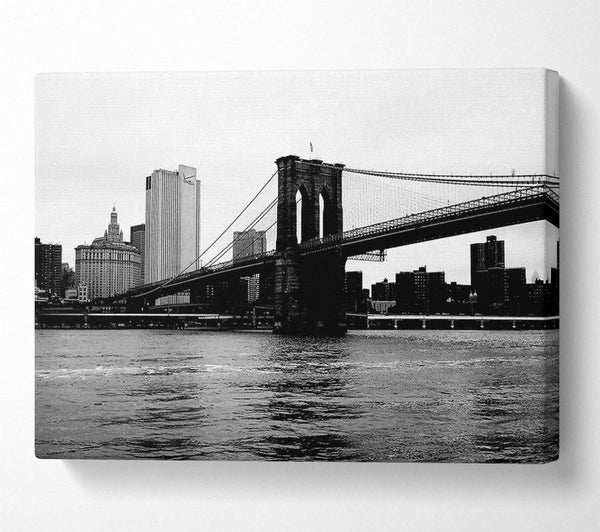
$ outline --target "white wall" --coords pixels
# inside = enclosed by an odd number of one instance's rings
[[[503,0],[325,2],[310,0],[291,2],[229,2],[219,6],[192,1],[105,2],[23,2],[4,1],[0,26],[2,140],[0,153],[7,190],[1,197],[2,227],[9,227],[6,254],[16,248],[18,256],[0,261],[1,277],[10,294],[2,303],[0,392],[1,432],[0,528],[4,530],[460,530],[586,531],[595,529],[599,512],[593,505],[599,494],[600,328],[597,324],[599,283],[597,243],[600,154],[600,78],[598,56],[600,45],[600,10],[596,1]],[[33,316],[29,298],[18,297],[33,279],[33,75],[40,71],[132,71],[136,70],[487,67],[545,66],[561,73],[561,174],[563,178],[561,244],[561,460],[546,466],[383,464],[190,463],[37,461],[33,454]]]

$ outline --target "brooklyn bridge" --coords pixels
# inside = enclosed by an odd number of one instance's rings
[[[345,269],[347,260],[382,260],[387,249],[496,228],[542,220],[559,227],[559,177],[537,174],[480,175],[422,174],[361,169],[290,155],[276,159],[277,169],[217,238],[207,246],[197,260],[170,278],[142,285],[125,293],[104,299],[104,303],[123,303],[129,312],[141,312],[153,305],[157,299],[185,291],[197,296],[205,293],[208,287],[233,285],[240,279],[258,275],[260,290],[273,307],[275,333],[340,333],[346,330],[345,291]],[[258,254],[240,254],[226,261],[232,250],[232,242],[220,248],[216,242],[230,231],[237,228],[262,230],[271,237],[274,247]],[[252,218],[240,228],[244,216]],[[276,187],[276,197],[269,196],[269,192]]]

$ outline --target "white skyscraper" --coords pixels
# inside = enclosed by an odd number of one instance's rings
[[[200,263],[195,261],[200,252],[200,182],[197,178],[197,169],[180,164],[177,171],[158,169],[146,178],[145,246],[144,282],[148,283],[173,277],[186,268],[189,272],[198,268]],[[183,293],[175,296],[164,297],[157,300],[157,304],[178,303],[189,303],[189,294]]]

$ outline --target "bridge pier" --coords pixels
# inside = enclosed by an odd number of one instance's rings
[[[300,259],[298,250],[290,250],[283,252],[276,260],[275,265],[274,308],[274,332],[285,333],[289,333],[300,332],[303,328],[302,317],[303,313],[300,301],[301,296],[300,291]]]
[[[284,252],[276,261],[275,270],[275,315],[274,332],[285,334],[318,334],[337,335],[344,334],[347,328],[344,305],[345,299],[345,258],[339,253],[330,253],[317,257],[301,257],[297,251]]]
[[[297,235],[299,229],[302,241],[319,238],[320,227],[324,228],[322,237],[343,234],[342,197],[341,181],[343,165],[323,165],[321,160],[305,160],[295,156],[280,157],[276,162],[278,166],[277,247],[279,254],[275,266],[275,307],[274,332],[285,334],[325,334],[338,335],[346,332],[345,305],[345,258],[340,249],[335,248],[326,252],[302,255]],[[297,227],[297,203],[296,196],[299,191],[302,196],[300,219],[302,228]],[[319,199],[324,201],[323,220],[320,220]]]

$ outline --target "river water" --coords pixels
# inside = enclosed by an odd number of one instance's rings
[[[229,460],[299,460],[525,462],[544,462],[558,456],[558,331],[352,331],[342,338],[302,338],[277,336],[267,332],[225,332],[153,330],[64,330],[36,330],[36,456],[48,458],[153,458]]]

